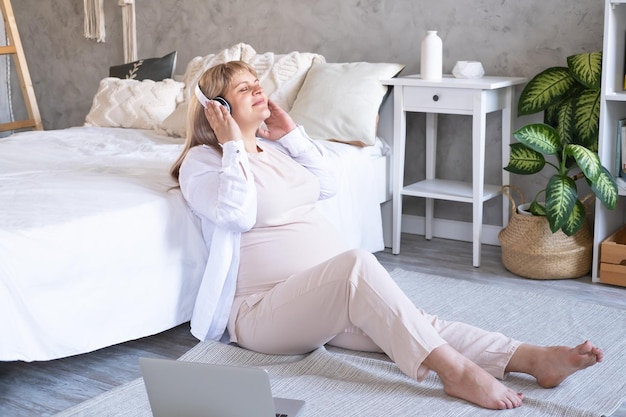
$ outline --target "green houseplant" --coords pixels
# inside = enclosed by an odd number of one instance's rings
[[[544,111],[544,122],[524,125],[513,134],[518,142],[511,145],[509,164],[504,169],[512,173],[526,175],[536,174],[548,166],[556,171],[549,179],[545,188],[539,191],[530,205],[530,212],[534,215],[546,216],[552,233],[562,230],[567,236],[571,236],[581,229],[586,218],[586,209],[577,188],[577,181],[584,179],[598,199],[609,209],[615,208],[618,197],[617,185],[612,175],[601,163],[597,153],[599,126],[602,52],[593,52],[573,55],[567,58],[567,67],[551,67],[534,76],[524,88],[518,101],[518,117]]]

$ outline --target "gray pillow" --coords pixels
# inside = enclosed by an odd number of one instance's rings
[[[160,58],[153,58],[143,59],[123,65],[111,66],[109,70],[109,77],[113,77],[123,79],[134,79],[140,81],[148,79],[155,81],[161,81],[168,78],[172,78],[175,69],[177,52],[175,51]]]

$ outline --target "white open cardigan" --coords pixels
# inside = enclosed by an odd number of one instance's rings
[[[225,332],[235,292],[239,263],[240,235],[253,227],[256,221],[257,200],[256,187],[243,141],[230,141],[223,144],[223,156],[207,145],[191,148],[181,165],[179,179],[182,192],[189,206],[201,220],[204,239],[210,252],[191,318],[191,333],[200,340],[220,340]],[[320,199],[331,197],[336,191],[335,176],[324,158],[323,149],[307,136],[303,128],[299,126],[277,141],[258,139],[261,149],[266,145],[275,146],[316,175],[320,183]]]

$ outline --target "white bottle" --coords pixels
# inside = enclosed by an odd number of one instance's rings
[[[426,37],[422,40],[421,47],[421,79],[431,81],[440,81],[442,78],[442,54],[443,50],[441,37],[437,36],[437,31],[429,30]]]

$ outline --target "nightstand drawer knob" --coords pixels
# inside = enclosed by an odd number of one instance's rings
[[[437,95],[435,95],[432,97],[433,101],[437,102],[439,100],[439,96]]]

